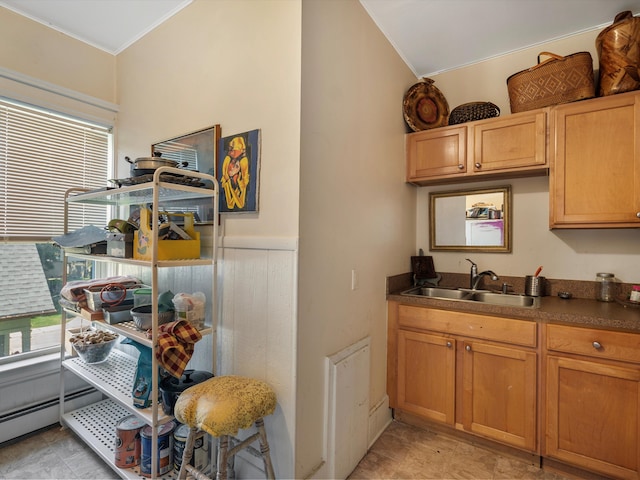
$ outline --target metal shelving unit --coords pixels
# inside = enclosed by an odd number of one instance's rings
[[[212,325],[200,331],[203,336],[215,334],[217,322],[216,278],[217,274],[218,204],[218,187],[216,179],[210,175],[167,167],[162,167],[155,171],[152,182],[129,186],[89,191],[70,189],[67,194],[65,209],[65,231],[67,230],[68,206],[75,203],[121,207],[152,204],[151,225],[157,225],[160,214],[159,205],[204,205],[213,207],[214,221],[207,226],[211,228],[212,244],[206,247],[201,243],[201,258],[193,260],[157,260],[158,228],[153,228],[153,242],[152,257],[150,261],[110,257],[105,255],[66,254],[64,258],[70,257],[142,267],[151,269],[152,304],[154,312],[158,312],[158,295],[159,289],[158,268],[187,268],[197,266],[210,266],[212,275],[211,312]],[[60,422],[71,429],[124,479],[134,479],[147,478],[140,473],[140,467],[122,469],[115,465],[115,448],[116,426],[119,420],[130,415],[135,415],[153,428],[151,464],[152,477],[157,479],[158,451],[158,427],[173,420],[172,416],[166,415],[157,401],[153,401],[151,407],[143,409],[134,408],[131,394],[137,363],[137,359],[117,349],[113,349],[106,362],[98,364],[87,364],[78,357],[67,358],[64,346],[61,350],[61,370],[71,372],[104,394],[107,399],[70,412],[64,412],[65,387],[62,379],[60,393]],[[158,319],[154,313],[151,339],[131,322],[111,325],[103,321],[92,321],[94,327],[110,330],[153,349],[157,345]],[[161,181],[163,173],[175,175],[187,175],[212,185],[211,189]],[[150,398],[157,399],[159,390],[159,378],[153,378]],[[67,313],[63,312],[61,326],[61,345],[64,345]],[[158,371],[158,361],[152,354],[152,371]],[[168,480],[177,477],[172,470],[161,477]],[[211,351],[211,366],[215,366],[215,352]]]
[[[71,429],[91,446],[92,450],[96,453],[107,463],[124,479],[136,479],[149,478],[142,475],[139,465],[133,468],[119,468],[114,465],[115,447],[114,433],[118,420],[130,414],[121,404],[111,399],[107,399],[68,413],[63,416],[64,425]],[[178,475],[173,470],[164,476],[162,480],[177,479]]]

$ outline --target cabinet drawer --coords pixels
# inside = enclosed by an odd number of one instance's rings
[[[440,332],[463,336],[509,343],[531,347],[536,347],[536,338],[537,326],[536,322],[450,311],[439,310],[405,305],[398,305],[398,320],[399,326]]]
[[[586,328],[557,325],[546,325],[547,350],[576,354],[621,361],[640,363],[640,334],[617,332]]]

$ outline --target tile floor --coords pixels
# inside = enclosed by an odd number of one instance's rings
[[[55,426],[27,436],[14,443],[5,444],[0,450],[0,480],[20,479],[25,480],[56,479],[93,479],[98,480],[117,479],[121,478],[69,430]]]
[[[452,437],[422,430],[412,426],[393,421],[374,444],[349,477],[350,480],[371,479],[497,479],[508,480],[517,479],[566,480],[563,476],[543,470],[522,460],[516,459],[510,456],[501,455],[487,449],[458,440]]]
[[[446,436],[424,431],[398,422],[392,422],[350,476],[349,480],[371,479],[519,479],[564,480],[560,475],[544,471],[523,461],[496,454],[488,450]],[[84,479],[103,480],[120,478],[69,430],[55,426],[0,448],[0,480],[18,479],[27,480],[54,479]]]

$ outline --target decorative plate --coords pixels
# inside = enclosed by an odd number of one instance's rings
[[[424,77],[423,81],[412,86],[406,93],[403,100],[403,109],[405,121],[409,126],[415,132],[447,125],[449,114],[449,107],[446,99],[438,88],[433,85],[434,80]]]

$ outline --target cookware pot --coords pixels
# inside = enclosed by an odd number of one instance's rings
[[[125,160],[133,166],[131,169],[131,174],[135,177],[149,174],[153,174],[156,169],[164,166],[176,168],[184,167],[188,167],[188,162],[178,162],[173,160],[161,158],[162,152],[154,152],[154,157],[139,157],[132,161],[129,157],[125,157]]]
[[[213,377],[213,374],[205,371],[185,370],[183,374],[179,379],[172,376],[168,376],[161,380],[160,384],[160,388],[163,410],[168,415],[173,415],[174,406],[180,394],[185,390],[190,387],[203,382]]]

